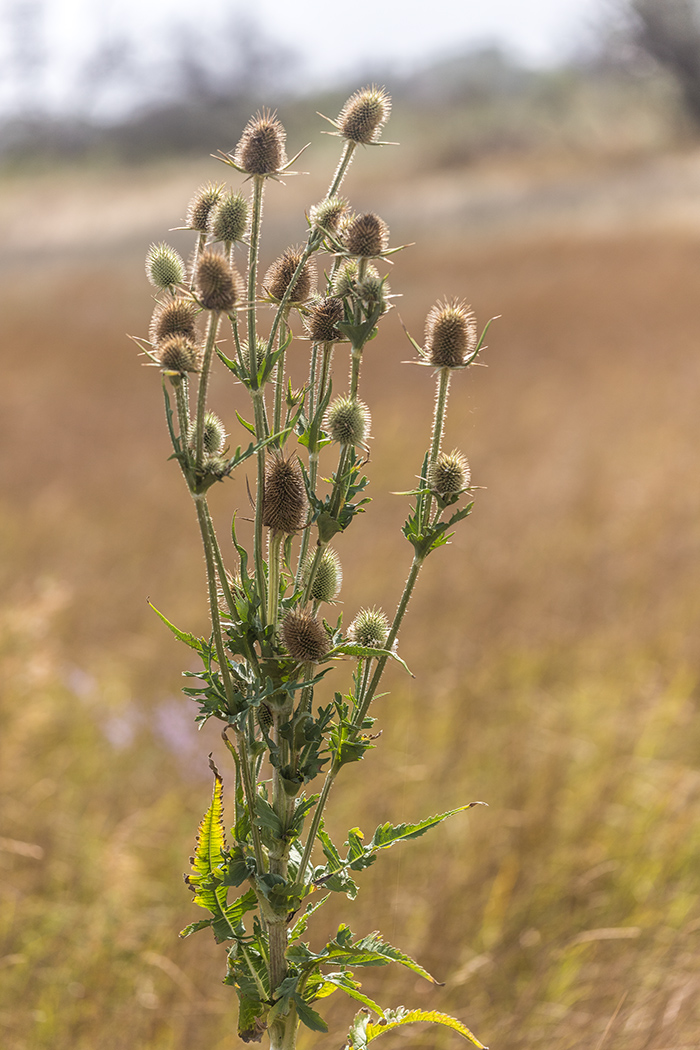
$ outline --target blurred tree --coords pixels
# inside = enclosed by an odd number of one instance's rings
[[[629,0],[630,24],[634,43],[667,70],[676,80],[689,115],[700,130],[700,13],[697,0]]]

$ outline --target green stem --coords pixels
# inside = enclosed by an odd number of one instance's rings
[[[346,141],[345,147],[327,194],[327,199],[333,197],[338,191],[353,157],[357,144],[354,142]]]
[[[275,627],[277,621],[279,600],[280,579],[281,545],[285,534],[274,529],[270,531],[268,551],[268,591],[267,622]]]
[[[175,391],[180,441],[182,450],[185,451],[190,438],[190,424],[189,407],[188,386],[187,377],[183,375],[182,376],[172,377],[171,381]]]
[[[282,406],[284,397],[285,379],[285,365],[286,351],[283,351],[277,361],[275,379],[275,393],[273,423],[273,434],[279,434],[282,428]],[[280,333],[279,335],[280,343],[284,343],[288,335],[288,311],[280,325]]]
[[[394,619],[385,646],[386,650],[391,650],[397,638],[400,626],[405,614],[423,562],[425,558],[415,554],[405,585],[403,593],[395,614]],[[387,655],[379,658],[373,676],[353,719],[353,727],[356,733],[360,728],[378,687],[388,659]]]
[[[439,453],[443,436],[446,411],[451,374],[451,369],[443,366],[439,371],[436,391],[435,406],[431,444],[428,460],[428,467],[435,462]],[[425,500],[423,511],[424,521],[429,521],[432,507],[432,495],[428,494]],[[421,479],[421,488],[425,483],[427,479]]]
[[[206,516],[213,553],[219,580],[232,620],[238,619],[235,603],[233,598],[214,526],[208,507],[208,503],[204,499],[203,504]]]
[[[202,250],[206,243],[207,236],[206,232],[200,232],[196,242],[195,249],[192,258],[190,280],[190,291],[193,291],[198,260]]]
[[[203,445],[204,423],[206,408],[206,400],[209,377],[220,317],[220,311],[211,311],[208,326],[199,384],[197,407],[195,441],[195,461],[197,473],[201,472],[203,461]]]
[[[312,851],[322,818],[324,809],[331,789],[339,771],[340,767],[334,763],[328,771],[312,820],[299,868],[299,880],[304,881],[306,877],[306,871],[310,862]]]

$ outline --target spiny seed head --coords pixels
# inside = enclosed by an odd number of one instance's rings
[[[330,404],[325,417],[325,428],[336,442],[347,445],[364,445],[368,434],[371,422],[370,411],[364,402],[347,397],[339,397]]]
[[[222,421],[215,413],[208,411],[205,415],[203,429],[203,451],[211,456],[216,456],[223,450],[226,437],[225,429]],[[196,428],[193,428],[191,435],[191,440],[196,439]]]
[[[304,526],[307,502],[303,477],[298,458],[293,456],[286,460],[282,455],[273,455],[268,461],[266,466],[263,499],[263,525],[286,534],[292,534]]]
[[[302,258],[303,250],[298,247],[291,247],[286,249],[267,271],[262,285],[274,299],[281,300],[284,296],[295,272]],[[294,303],[303,302],[310,297],[316,276],[316,270],[312,263],[307,260],[295,282],[288,301]]]
[[[206,455],[203,462],[203,469],[206,475],[221,480],[229,474],[229,462],[225,457],[215,454],[213,455]]]
[[[242,285],[240,276],[223,255],[208,248],[200,254],[197,263],[195,278],[195,290],[202,305],[208,310],[231,311],[240,296]]]
[[[330,645],[329,637],[322,623],[309,612],[296,608],[289,611],[282,622],[281,629],[282,640],[291,657],[298,662],[317,662],[323,659],[329,651]]]
[[[245,234],[248,222],[249,207],[246,198],[239,192],[227,192],[219,200],[211,215],[210,224],[213,240],[231,243],[242,240]]]
[[[348,140],[360,144],[368,144],[377,141],[383,127],[389,119],[391,108],[391,99],[384,89],[374,85],[358,90],[347,100],[335,122],[341,135]]]
[[[164,241],[158,244],[153,244],[149,247],[146,258],[146,274],[151,284],[160,289],[169,289],[183,282],[185,277],[185,265],[179,253]]]
[[[384,612],[376,608],[360,610],[349,628],[349,637],[353,643],[364,647],[381,649],[385,648],[389,633],[390,624]]]
[[[202,356],[200,348],[191,340],[179,333],[166,338],[157,347],[156,355],[162,371],[169,373],[177,373],[182,374],[190,372],[196,372],[200,369]]]
[[[426,320],[424,355],[435,367],[457,368],[463,365],[476,348],[477,342],[477,334],[476,319],[471,307],[462,301],[455,300],[451,303],[438,301],[431,309]]]
[[[309,212],[309,219],[312,225],[332,233],[337,232],[343,219],[347,213],[349,205],[347,199],[337,196],[332,196],[312,207]]]
[[[259,369],[267,350],[267,340],[261,336],[256,336],[256,369]],[[249,356],[248,343],[245,341],[241,341],[241,353],[244,362],[248,365],[249,361]]]
[[[332,286],[333,296],[342,297],[352,294],[358,277],[358,262],[354,259],[346,259],[333,275]]]
[[[179,335],[194,342],[196,335],[196,323],[197,307],[195,302],[189,298],[177,297],[157,306],[152,318],[150,329],[150,337],[152,344],[157,345],[172,335]]]
[[[198,189],[188,205],[186,222],[187,228],[203,233],[207,233],[209,229],[209,224],[212,211],[221,199],[226,187],[221,184],[216,184],[209,182]]]
[[[336,552],[328,546],[324,551],[312,584],[310,596],[313,600],[330,603],[338,596],[342,583],[342,569]],[[309,575],[312,563],[314,559],[312,554],[307,560],[305,567],[305,576],[307,580]]]
[[[427,474],[427,484],[430,489],[442,496],[454,495],[460,493],[469,486],[470,478],[470,468],[466,458],[454,449],[451,453],[440,452],[433,463],[429,466]]]
[[[234,162],[248,174],[257,175],[265,175],[274,174],[287,163],[285,150],[286,134],[284,127],[276,118],[275,114],[263,110],[250,119],[244,130],[234,153]]]
[[[310,339],[314,342],[335,342],[342,338],[340,331],[334,326],[343,319],[344,311],[342,300],[334,296],[329,296],[316,301],[310,306],[306,319],[306,325]]]
[[[257,709],[257,721],[260,726],[269,731],[273,724],[273,717],[270,708],[262,702]]]
[[[374,273],[366,272],[361,282],[356,286],[356,293],[359,299],[372,306],[380,305],[382,314],[390,307],[387,298],[390,292],[390,288],[387,282],[375,271]]]
[[[380,217],[373,213],[364,213],[353,218],[344,229],[342,233],[342,242],[347,253],[354,256],[375,257],[381,254],[388,247],[389,239],[389,230],[387,225]]]

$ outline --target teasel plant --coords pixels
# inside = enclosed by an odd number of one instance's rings
[[[397,648],[401,625],[424,563],[472,509],[469,466],[461,452],[441,450],[450,382],[476,361],[484,345],[470,307],[462,301],[439,302],[429,311],[423,345],[410,338],[418,362],[436,376],[434,423],[419,470],[403,532],[413,556],[394,616],[375,608],[359,609],[347,627],[333,609],[342,585],[342,536],[369,504],[365,472],[371,411],[360,395],[363,357],[393,303],[384,271],[392,255],[386,223],[374,213],[356,214],[339,191],[357,149],[378,145],[392,105],[385,90],[371,85],[354,93],[331,126],[342,147],[325,199],[308,209],[306,243],[288,249],[260,276],[260,252],[263,203],[268,184],[290,173],[285,130],[274,113],[260,112],[247,124],[234,151],[217,155],[240,178],[240,189],[210,183],[196,191],[184,227],[195,235],[189,263],[164,241],[149,248],[145,267],[157,301],[148,337],[135,341],[161,373],[165,413],[172,450],[194,505],[203,546],[211,626],[210,638],[197,637],[158,615],[177,638],[196,653],[203,666],[185,673],[198,724],[218,719],[231,764],[232,827],[224,830],[224,779],[210,758],[214,794],[199,829],[187,884],[206,916],[181,931],[182,938],[205,929],[228,948],[225,981],[238,997],[238,1036],[246,1043],[268,1038],[273,1050],[294,1050],[300,1025],[325,1033],[319,1003],[337,990],[359,1003],[345,1046],[361,1050],[383,1033],[420,1020],[447,1026],[476,1046],[484,1047],[462,1022],[436,1011],[382,1008],[365,994],[354,974],[359,968],[396,963],[437,984],[424,967],[374,932],[356,938],[344,923],[327,944],[313,946],[305,939],[313,914],[334,894],[357,895],[356,877],[392,845],[418,837],[475,802],[410,823],[380,825],[368,839],[354,827],[342,847],[333,843],[323,823],[332,789],[344,767],[363,760],[375,743],[371,708],[390,660],[408,669]],[[208,505],[209,489],[241,471],[257,478],[247,503],[232,514],[233,564],[228,568]],[[230,450],[224,423],[209,405],[210,374],[214,365],[229,373],[237,403],[235,414],[248,442]],[[308,381],[295,391],[285,363],[293,342],[308,349]],[[340,660],[353,663],[352,687],[345,692],[332,689],[330,673]],[[251,541],[243,543],[241,522],[252,517]]]

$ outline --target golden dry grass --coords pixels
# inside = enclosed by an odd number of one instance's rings
[[[700,1022],[697,969],[700,789],[697,706],[700,536],[697,236],[672,230],[577,232],[470,241],[468,229],[443,232],[400,256],[391,278],[404,322],[419,336],[424,314],[438,295],[466,295],[483,321],[496,314],[485,368],[455,378],[446,443],[467,453],[479,492],[474,515],[427,565],[401,641],[416,682],[391,672],[392,695],[376,705],[383,739],[338,792],[332,827],[410,819],[478,797],[490,805],[384,857],[366,874],[359,899],[317,925],[317,936],[343,918],[360,932],[376,926],[447,983],[438,990],[380,969],[365,985],[381,1001],[453,1011],[493,1047],[646,1050],[696,1046]],[[219,982],[224,958],[205,935],[178,943],[175,932],[193,917],[181,876],[207,795],[206,752],[217,744],[215,730],[194,738],[178,675],[186,658],[147,609],[146,596],[188,630],[205,630],[205,599],[195,522],[166,445],[157,373],[142,369],[123,332],[144,333],[150,309],[140,243],[124,241],[45,258],[31,243],[5,263],[0,505],[3,551],[3,726],[0,751],[2,909],[0,921],[0,1042],[10,1050],[222,1049],[235,1044],[233,1002]],[[367,353],[364,393],[375,421],[371,473],[374,504],[339,546],[347,568],[343,608],[394,601],[410,560],[399,532],[405,504],[390,492],[411,488],[431,420],[432,382],[427,370],[400,365],[411,354],[395,312]],[[246,491],[241,479],[223,485],[212,503],[222,527]],[[216,409],[232,420],[237,394],[221,380],[215,390]],[[415,1030],[406,1040],[413,1046],[446,1046],[449,1038]],[[351,1007],[330,1003],[337,1044]]]

